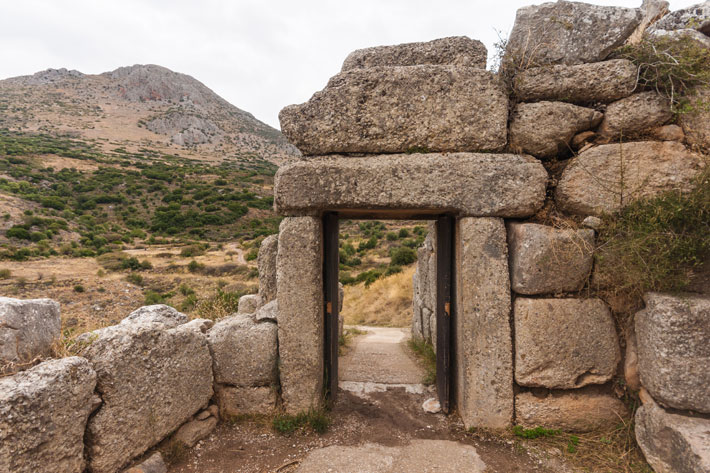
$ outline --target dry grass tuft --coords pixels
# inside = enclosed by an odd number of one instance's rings
[[[399,273],[386,277],[377,280],[367,287],[362,283],[355,285],[345,286],[344,304],[342,314],[346,325],[368,325],[398,327],[410,326],[412,314],[413,285],[412,278],[416,267],[412,264]]]

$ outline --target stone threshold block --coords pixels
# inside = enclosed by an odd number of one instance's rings
[[[318,214],[324,210],[350,211],[359,209],[381,210],[384,215],[395,208],[400,214],[388,214],[394,217],[405,217],[409,214],[431,214],[450,212],[463,216],[527,217],[533,214],[543,206],[548,176],[542,164],[530,156],[507,154],[458,153],[447,154],[427,153],[363,156],[365,157],[321,156],[299,161],[280,168],[276,175],[275,192],[275,206],[277,213],[285,215]]]
[[[307,217],[285,218],[280,224],[277,257],[277,282],[279,371],[283,402],[287,413],[294,414],[319,406],[322,399],[324,360],[323,256],[322,225],[320,218]]]
[[[414,65],[410,66],[374,67],[344,71],[331,78],[324,90],[317,92],[307,103],[285,107],[279,114],[281,129],[285,136],[306,155],[317,155],[337,153],[394,153],[420,149],[435,151],[499,151],[505,146],[507,138],[508,96],[500,80],[491,72],[475,67],[444,65]]]
[[[495,218],[462,218],[457,222],[455,251],[457,274],[456,326],[455,330],[456,362],[457,407],[466,427],[505,429],[511,424],[513,415],[513,357],[510,318],[511,305],[506,238],[506,230],[502,220]]]

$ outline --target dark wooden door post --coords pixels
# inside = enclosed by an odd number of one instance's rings
[[[436,342],[437,364],[436,378],[437,392],[442,411],[448,414],[451,395],[450,391],[451,383],[452,350],[451,337],[454,306],[453,297],[453,274],[454,256],[453,252],[454,242],[454,225],[455,219],[449,216],[439,216],[436,225],[437,246],[436,251],[436,301]]]
[[[328,213],[323,216],[324,246],[324,282],[324,328],[325,332],[324,353],[326,398],[334,401],[337,395],[338,385],[339,311],[339,222],[337,213]]]

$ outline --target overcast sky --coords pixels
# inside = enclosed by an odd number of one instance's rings
[[[499,30],[505,36],[512,27],[517,8],[533,3],[529,0],[476,1],[472,0],[356,0],[346,1],[300,0],[0,0],[0,78],[31,74],[44,69],[64,67],[94,74],[133,64],[158,64],[195,77],[234,105],[252,113],[259,119],[278,128],[278,111],[286,105],[305,101],[337,72],[348,53],[355,49],[377,45],[429,40],[448,36],[463,35],[483,41],[491,54]],[[590,3],[638,7],[641,0],[597,0]],[[700,0],[670,0],[672,10],[695,4]]]

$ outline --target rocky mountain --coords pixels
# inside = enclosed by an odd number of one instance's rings
[[[232,105],[194,78],[156,65],[135,65],[96,75],[84,74],[78,71],[63,69],[50,69],[27,76],[16,77],[0,81],[0,129],[68,136],[97,143],[106,152],[120,148],[130,153],[147,148],[162,153],[203,161],[218,163],[227,158],[247,158],[257,157],[278,164],[298,155],[296,148],[289,144],[279,131],[259,121],[251,114]]]

